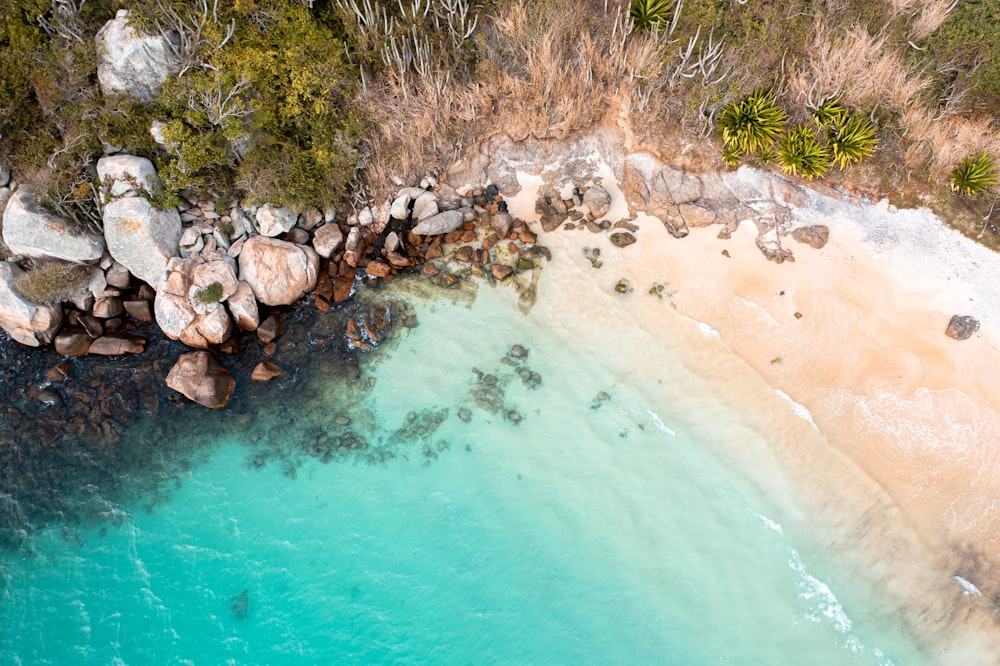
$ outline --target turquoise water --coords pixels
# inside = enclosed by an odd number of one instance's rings
[[[0,664],[789,664],[929,664],[914,644],[888,620],[863,581],[853,581],[804,537],[777,522],[766,497],[699,442],[694,416],[628,386],[607,352],[520,315],[510,291],[483,289],[472,306],[444,301],[416,306],[420,325],[365,371],[375,388],[346,407],[336,384],[329,391],[330,413],[348,413],[371,447],[393,453],[383,464],[352,457],[326,464],[307,456],[294,457],[293,475],[286,464],[248,465],[254,451],[268,445],[234,434],[211,449],[206,461],[164,485],[169,499],[147,510],[141,501],[119,507],[117,523],[67,533],[55,526],[34,539],[32,559],[6,556],[0,614]],[[268,437],[297,438],[295,414],[261,414],[283,425],[267,430]],[[600,322],[576,338],[601,337]],[[526,358],[510,354],[517,343],[527,348]],[[705,410],[716,420],[723,408],[708,404]]]

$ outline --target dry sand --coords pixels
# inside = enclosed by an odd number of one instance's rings
[[[886,613],[897,613],[941,664],[1000,664],[1000,629],[996,603],[1000,582],[992,573],[1000,558],[1000,471],[995,450],[1000,440],[1000,351],[993,333],[1000,324],[999,256],[948,230],[927,211],[895,211],[886,205],[834,199],[798,187],[792,218],[799,224],[827,224],[831,230],[830,242],[820,251],[784,238],[797,261],[780,265],[766,261],[753,242],[758,230],[748,221],[727,241],[717,239],[718,226],[693,230],[684,240],[671,238],[657,219],[639,214],[639,243],[624,249],[613,248],[604,234],[559,229],[540,238],[558,255],[543,276],[536,316],[581,332],[606,304],[618,278],[626,277],[635,291],[619,300],[622,339],[636,341],[629,330],[643,331],[647,347],[621,357],[622,378],[668,395],[652,378],[679,369],[658,367],[655,344],[684,346],[687,370],[721,403],[743,415],[728,435],[702,433],[727,458],[785,509],[782,518],[811,526],[818,546],[835,552],[849,569],[868,579],[886,599]],[[954,341],[943,334],[951,314],[975,314],[984,325],[969,341]],[[531,221],[540,177],[520,173],[523,190],[510,204],[514,214]],[[614,198],[610,220],[630,216],[611,168],[604,166],[602,182]],[[748,187],[766,191],[766,174],[744,168],[732,176]],[[593,274],[581,248],[600,247],[605,266]],[[588,297],[580,279],[590,277],[601,296]],[[645,293],[655,282],[665,284],[663,300]],[[759,433],[766,445],[756,445],[736,432]],[[668,398],[682,404],[686,394],[675,391]]]

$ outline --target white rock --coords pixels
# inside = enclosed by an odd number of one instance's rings
[[[353,267],[357,267],[361,257],[361,233],[359,227],[352,227],[345,242],[344,261]]]
[[[189,227],[184,230],[179,241],[179,249],[181,257],[186,257],[197,254],[204,248],[204,241],[201,233],[197,227]]]
[[[344,240],[343,233],[336,224],[328,223],[316,230],[313,239],[313,247],[320,256],[326,258],[330,258],[340,247]]]
[[[264,205],[257,211],[256,216],[257,221],[260,228],[260,234],[269,237],[275,237],[292,229],[295,225],[298,216],[291,210],[270,205]]]
[[[412,219],[419,223],[439,212],[437,195],[432,192],[426,192],[417,198],[414,202],[412,213]]]
[[[374,221],[374,213],[371,207],[365,206],[357,215],[358,224],[362,226],[370,226]]]
[[[301,298],[315,287],[318,279],[319,257],[312,248],[256,235],[245,242],[239,258],[239,276],[248,283],[259,301],[267,305],[274,306],[291,304]]]
[[[125,197],[106,204],[103,217],[105,237],[111,255],[135,276],[157,289],[164,278],[168,260],[178,255],[178,247],[182,231],[181,221],[176,209],[163,210],[153,207],[144,197]]]
[[[99,260],[104,252],[104,239],[98,234],[88,231],[81,231],[76,223],[45,210],[33,199],[29,188],[21,187],[11,196],[4,210],[3,221],[3,240],[12,253],[41,258],[48,257],[81,263]]]
[[[398,250],[400,246],[400,238],[396,232],[390,232],[386,237],[383,246],[387,252],[394,252]]]
[[[34,347],[51,342],[63,322],[63,311],[61,305],[42,306],[26,301],[12,287],[13,281],[23,273],[14,262],[0,262],[0,326],[16,341],[22,344]]]
[[[103,201],[124,196],[149,196],[162,191],[162,186],[152,162],[146,158],[129,155],[116,155],[103,157],[97,161],[97,170],[98,180],[101,185],[101,196]]]
[[[465,221],[465,216],[461,210],[453,210],[440,213],[427,218],[412,229],[413,233],[419,235],[438,235],[448,233],[457,229],[463,225]]]
[[[96,36],[96,42],[98,58],[98,78],[103,93],[107,96],[128,95],[145,104],[153,102],[160,87],[169,75],[179,70],[179,63],[173,54],[171,45],[163,35],[140,35],[129,23],[127,10],[119,10],[115,18],[103,26]]]

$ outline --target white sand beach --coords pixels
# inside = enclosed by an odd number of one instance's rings
[[[561,228],[540,238],[557,256],[544,272],[534,315],[546,326],[565,326],[567,336],[585,336],[588,321],[611,316],[620,319],[622,347],[619,362],[622,379],[679,404],[704,390],[744,416],[732,429],[703,435],[786,513],[781,518],[810,525],[819,547],[832,551],[873,586],[942,664],[992,664],[1000,660],[1000,625],[995,601],[1000,585],[991,573],[998,560],[1000,474],[995,446],[1000,439],[1000,351],[995,330],[1000,318],[1000,298],[992,287],[1000,273],[1000,257],[943,226],[929,211],[896,211],[884,202],[872,204],[848,197],[833,199],[794,184],[793,223],[828,225],[831,241],[819,251],[785,237],[797,261],[780,265],[768,262],[754,244],[758,229],[746,220],[730,240],[717,239],[718,226],[693,229],[685,239],[672,238],[657,218],[638,214],[638,243],[623,249],[612,247],[607,235]],[[663,386],[656,352],[659,343],[688,348],[685,365],[704,385],[693,391]],[[523,189],[510,203],[511,212],[531,222],[541,176],[518,173]],[[631,217],[611,165],[597,170],[613,201],[608,220]],[[982,323],[981,330],[963,342],[943,334],[952,314],[974,314]],[[766,175],[745,167],[729,176],[745,187],[766,191]],[[583,255],[583,247],[600,247],[603,267],[595,271]],[[740,431],[761,433],[769,443],[765,449],[739,435]],[[624,297],[613,292],[618,279],[626,277],[634,291]],[[656,282],[664,285],[663,299],[646,293]]]

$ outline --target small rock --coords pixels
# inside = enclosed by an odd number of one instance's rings
[[[184,353],[171,369],[166,379],[167,386],[201,405],[215,409],[225,407],[235,388],[235,382],[226,369],[210,354],[204,351]]]
[[[100,337],[93,341],[89,348],[88,353],[94,355],[112,356],[126,354],[136,354],[144,352],[145,339],[139,336],[127,334],[113,334]]]
[[[271,342],[277,338],[279,334],[279,326],[276,318],[272,314],[259,324],[256,330],[258,337],[262,342],[267,343]]]
[[[636,237],[632,234],[628,232],[618,232],[610,235],[610,239],[613,245],[620,248],[626,247],[636,242]]]
[[[971,316],[954,315],[949,322],[946,331],[946,335],[957,340],[965,340],[971,337],[980,328],[980,322]]]
[[[56,352],[63,355],[76,357],[86,355],[92,342],[92,338],[84,331],[79,329],[65,328],[56,335],[54,345]]]
[[[791,233],[792,238],[801,243],[807,244],[816,249],[821,249],[828,242],[829,234],[829,228],[822,225],[812,225],[814,226],[795,228]]]
[[[583,196],[583,204],[587,205],[590,212],[595,219],[603,217],[608,211],[610,207],[611,201],[609,193],[600,185],[596,185],[587,189]]]
[[[378,278],[387,278],[391,273],[391,267],[387,264],[378,260],[374,261],[370,261],[365,268],[370,276]]]
[[[257,364],[252,371],[251,380],[256,381],[265,382],[281,375],[282,373],[281,369],[271,361],[265,360]]]
[[[124,310],[134,319],[143,323],[148,323],[153,321],[153,315],[148,301],[142,300],[129,300],[124,302]]]
[[[491,271],[494,278],[498,280],[503,280],[511,276],[514,270],[509,266],[504,264],[494,263],[492,267]]]
[[[626,278],[621,278],[618,282],[615,287],[615,291],[622,294],[627,294],[630,290],[629,282]]]

